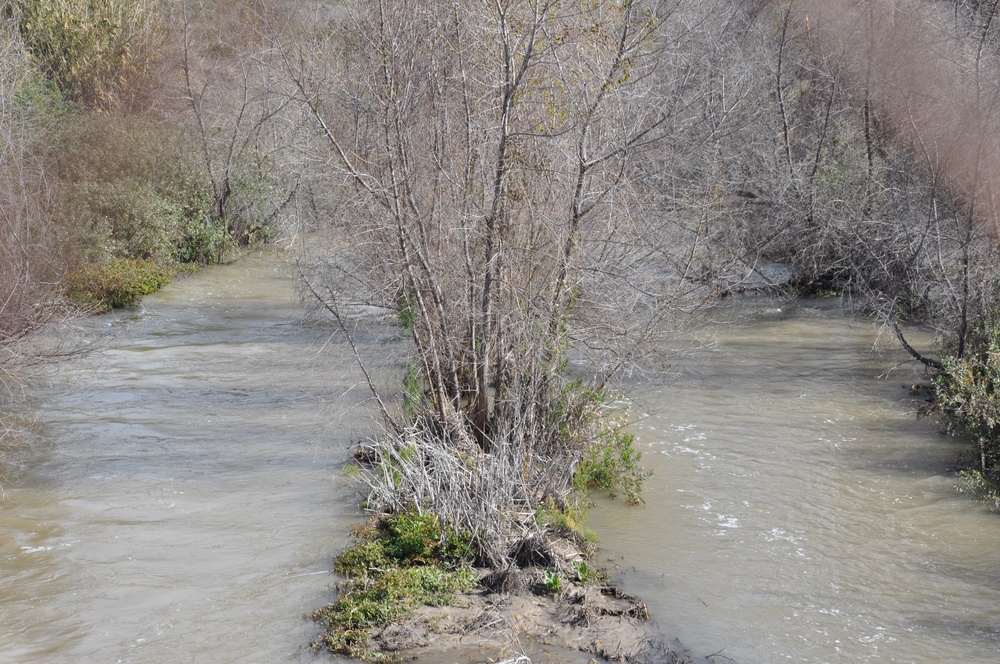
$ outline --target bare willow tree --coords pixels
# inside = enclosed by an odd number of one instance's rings
[[[507,559],[510,527],[517,511],[529,510],[543,495],[565,498],[577,464],[600,438],[600,389],[606,377],[636,361],[654,339],[664,310],[684,296],[686,263],[664,249],[672,244],[663,219],[654,215],[640,182],[657,161],[653,152],[675,124],[675,112],[696,94],[662,36],[678,4],[638,0],[610,3],[544,0],[457,3],[432,0],[354,3],[346,17],[332,18],[316,43],[285,48],[286,66],[311,122],[320,128],[347,201],[335,223],[351,239],[340,271],[311,285],[328,309],[343,321],[350,289],[397,311],[416,348],[414,416],[401,420],[382,408],[390,428],[403,443],[375,454],[394,454],[381,500],[420,502],[477,533],[485,558],[496,565]],[[582,354],[598,377],[586,386],[572,381],[566,366],[572,352]],[[430,460],[432,454],[476,467],[475,480],[433,471],[449,464]],[[412,488],[402,487],[404,464],[418,475]],[[331,63],[341,63],[341,71],[331,79]]]
[[[223,225],[231,243],[240,247],[267,241],[278,231],[280,222],[288,220],[302,174],[297,162],[297,151],[291,148],[296,136],[290,97],[279,92],[274,80],[270,31],[285,25],[286,8],[280,3],[218,1],[206,3],[184,0],[169,7],[168,19],[170,48],[166,49],[165,64],[172,75],[168,77],[168,96],[174,101],[164,109],[173,121],[191,131],[200,152],[202,170],[211,187],[211,216]]]

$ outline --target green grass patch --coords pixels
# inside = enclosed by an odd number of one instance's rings
[[[437,516],[412,511],[383,518],[373,525],[367,525],[354,531],[357,543],[336,558],[335,571],[348,577],[336,602],[313,613],[314,618],[325,630],[313,646],[354,658],[370,661],[390,659],[389,655],[372,650],[367,643],[374,630],[402,619],[419,606],[440,606],[450,604],[455,593],[467,590],[476,584],[476,575],[466,566],[472,555],[470,537],[449,527],[442,528]]]

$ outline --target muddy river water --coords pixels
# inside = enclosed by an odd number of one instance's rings
[[[40,437],[22,469],[5,477],[0,512],[0,662],[319,662],[306,646],[316,628],[302,616],[327,600],[332,579],[326,572],[359,515],[353,492],[337,474],[354,441],[372,426],[372,414],[348,347],[320,329],[303,325],[285,262],[248,260],[180,280],[133,312],[83,321],[87,334],[116,333],[100,350],[62,365],[37,395]],[[884,662],[1000,662],[1000,520],[956,492],[951,467],[964,447],[914,418],[915,400],[902,385],[916,381],[910,369],[879,378],[898,356],[873,355],[871,326],[847,317],[833,304],[801,303],[731,312],[710,346],[675,361],[678,378],[667,386],[635,385],[633,414],[645,463],[652,471],[644,509],[602,499],[587,523],[602,536],[602,555],[623,584],[646,600],[663,635],[716,662]],[[392,374],[401,349],[382,335],[362,337],[369,358]]]

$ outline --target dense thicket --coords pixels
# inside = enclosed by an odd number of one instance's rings
[[[948,109],[917,101],[924,89],[900,90],[915,66],[933,67],[944,43],[961,55],[956,80],[964,86],[985,63],[976,41],[938,22],[929,34],[917,3],[876,4],[853,32],[841,33],[849,14],[808,19],[811,3],[627,2],[611,5],[561,2],[453,3],[414,0],[406,3],[350,3],[309,40],[285,48],[285,64],[303,110],[320,132],[332,170],[318,171],[338,205],[332,227],[351,237],[354,245],[313,277],[311,288],[343,325],[360,301],[396,310],[412,338],[415,353],[408,379],[409,409],[398,418],[381,401],[391,435],[372,444],[371,508],[426,507],[476,533],[494,564],[509,559],[514,518],[548,495],[567,500],[572,473],[604,427],[591,413],[609,376],[649,360],[668,322],[729,293],[783,287],[807,294],[838,293],[869,313],[931,369],[944,366],[937,356],[908,345],[898,324],[905,319],[929,322],[960,355],[968,335],[994,302],[996,252],[989,206],[963,178],[968,164],[940,151],[954,131],[933,125]],[[564,367],[575,352],[599,375],[592,383],[573,382]],[[903,68],[865,65],[889,57],[878,39],[900,44]],[[936,49],[912,58],[909,50],[932,43]],[[927,69],[927,80],[942,80],[941,70]]]

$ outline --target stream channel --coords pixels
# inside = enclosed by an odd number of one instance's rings
[[[79,323],[102,347],[57,367],[37,394],[39,440],[19,470],[6,474],[0,506],[0,663],[60,662],[324,662],[307,648],[317,628],[302,616],[330,599],[330,560],[349,542],[348,529],[361,519],[354,491],[337,473],[356,441],[375,425],[349,345],[303,323],[286,262],[255,258],[179,280],[136,309]],[[654,474],[646,484],[646,507],[630,508],[619,501],[599,500],[587,523],[602,537],[601,557],[624,587],[647,601],[658,631],[712,662],[1000,662],[1000,519],[956,491],[952,467],[965,447],[914,416],[920,400],[902,386],[921,379],[910,369],[882,375],[901,356],[871,353],[874,337],[870,324],[847,316],[834,301],[733,308],[714,332],[714,344],[676,358],[677,379],[664,386],[634,385],[632,415],[644,463]],[[386,328],[361,336],[363,351],[390,382],[401,378],[402,347]]]

